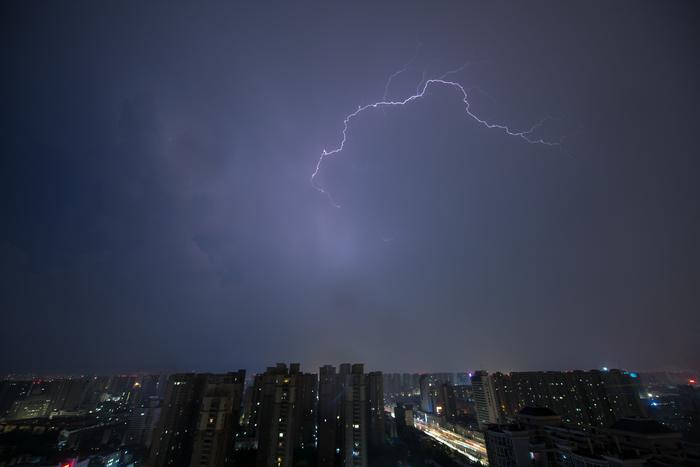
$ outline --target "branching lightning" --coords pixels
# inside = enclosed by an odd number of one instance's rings
[[[318,191],[326,195],[335,208],[340,206],[327,190],[317,184],[315,180],[325,159],[338,154],[343,151],[347,141],[350,122],[364,112],[368,110],[381,108],[407,105],[424,97],[429,87],[434,86],[445,86],[455,89],[460,93],[465,112],[471,119],[486,128],[501,131],[509,136],[520,138],[529,144],[534,144],[548,146],[560,146],[562,141],[552,141],[539,138],[533,136],[534,132],[540,128],[548,119],[547,117],[526,130],[516,130],[504,124],[489,122],[472,111],[469,96],[469,89],[458,82],[447,80],[446,77],[464,69],[468,65],[466,64],[459,68],[448,72],[438,78],[423,80],[416,93],[402,100],[387,100],[386,95],[392,79],[406,70],[407,66],[390,76],[385,89],[384,97],[381,101],[361,106],[355,111],[347,115],[343,122],[342,138],[338,147],[330,150],[324,149],[316,164],[310,180],[313,187]]]
[[[384,93],[382,99],[385,101],[389,98],[387,97],[392,80],[409,69],[410,65],[413,60],[409,61],[404,67],[391,74],[388,78],[385,86]]]
[[[420,90],[426,80],[426,73],[427,72],[423,71],[421,80],[416,87],[416,93],[420,93]]]
[[[456,74],[462,71],[468,66],[471,64],[469,62],[465,62],[463,65],[457,68],[446,72],[437,79],[445,80],[449,75]],[[423,80],[425,80],[425,76],[424,75]]]
[[[389,89],[394,78],[407,71],[411,66],[416,59],[419,51],[422,45],[419,41],[416,45],[415,53],[412,58],[400,69],[394,72],[388,77],[385,85],[384,92],[382,100],[387,102]]]

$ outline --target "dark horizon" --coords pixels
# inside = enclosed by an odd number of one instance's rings
[[[362,362],[327,362],[315,367],[306,366],[302,363],[293,361],[278,360],[260,368],[244,368],[233,365],[229,368],[223,368],[209,369],[205,368],[136,370],[132,371],[108,371],[64,373],[10,372],[0,375],[0,377],[12,377],[16,379],[26,378],[30,376],[44,378],[70,378],[108,376],[170,375],[179,374],[223,374],[242,370],[246,371],[246,379],[256,374],[261,374],[278,363],[288,364],[293,363],[300,363],[300,367],[303,372],[318,374],[321,367],[327,365],[338,367],[342,363],[364,363]],[[365,371],[378,371],[384,374],[452,374],[465,373],[470,374],[476,371],[486,371],[490,373],[500,372],[505,374],[514,373],[541,372],[568,372],[581,371],[586,372],[597,371],[601,372],[614,371],[626,371],[644,375],[664,373],[671,375],[689,375],[694,378],[700,372],[696,369],[689,368],[653,369],[624,368],[620,367],[576,368],[536,368],[518,369],[482,368],[478,367],[451,371],[438,369],[397,371],[383,368],[375,368],[365,365]]]
[[[326,362],[362,362],[370,369],[402,368],[430,372],[439,368],[506,369],[700,369],[697,334],[700,329],[700,195],[697,129],[700,100],[700,5],[696,2],[502,2],[375,2],[286,4],[6,2],[0,7],[3,67],[0,175],[0,373],[96,373],[139,368],[146,370],[263,368],[278,361],[307,362],[313,371]],[[360,107],[383,101],[402,101],[424,89],[425,94],[410,103],[369,108],[351,120],[343,151],[325,158],[312,182],[322,151],[340,147],[344,119]],[[468,95],[468,115],[458,85],[425,85],[447,73]]]

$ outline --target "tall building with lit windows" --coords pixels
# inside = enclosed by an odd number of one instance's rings
[[[335,367],[327,365],[320,369],[319,378],[318,463],[319,467],[341,466],[367,466],[369,448],[384,443],[384,403],[383,376],[381,372],[373,372],[365,374],[363,364],[346,364],[341,364],[337,373]]]
[[[384,398],[383,383],[383,377],[381,372],[370,372],[367,375],[366,391],[367,389],[367,401],[369,441],[371,446],[378,446],[383,444],[385,436]]]
[[[496,394],[492,379],[488,373],[484,371],[476,371],[471,378],[472,388],[479,428],[483,430],[487,426],[498,422],[498,403],[496,400]]]
[[[340,410],[343,392],[340,379],[334,366],[326,365],[319,369],[318,434],[318,467],[329,467],[339,464],[340,452],[340,437],[341,433]]]
[[[316,374],[308,373],[300,373],[296,375],[297,383],[297,402],[298,408],[296,420],[296,444],[295,448],[297,452],[294,458],[299,457],[300,452],[315,454],[315,448],[317,447],[318,385],[318,378]]]
[[[215,467],[232,465],[233,457],[235,433],[239,423],[241,403],[246,371],[240,369],[238,372],[221,375],[211,375],[208,379],[204,388],[194,431],[194,445],[190,463],[190,467]]]
[[[240,413],[241,399],[245,375],[245,369],[237,372],[224,374],[178,374],[170,376],[158,424],[154,434],[148,465],[153,467],[220,466],[231,465],[234,439]]]
[[[562,372],[557,371],[535,372],[514,372],[509,374],[477,372],[472,379],[472,385],[478,420],[482,428],[489,423],[503,423],[511,419],[524,407],[546,407],[561,415],[564,424],[586,430],[592,427],[608,427],[617,420],[627,417],[645,417],[645,412],[639,398],[640,389],[636,373],[612,369]]]
[[[437,387],[442,382],[430,374],[424,374],[420,376],[419,384],[420,388],[420,407],[423,412],[430,413],[435,413],[435,408],[437,404],[437,396],[438,398]]]
[[[363,364],[341,364],[340,369],[341,383],[343,387],[343,402],[341,414],[341,418],[343,433],[341,452],[344,464],[350,466],[367,466],[367,434],[368,430],[367,419],[367,405],[366,382]]]
[[[274,367],[269,367],[265,373],[256,376],[253,391],[253,410],[249,424],[254,431],[257,442],[256,466],[261,467],[284,467],[293,465],[295,453],[304,446],[315,441],[315,424],[314,418],[316,400],[315,393],[316,380],[314,375],[300,373],[299,363],[291,364],[288,369],[287,364],[279,363]]]
[[[156,429],[150,454],[149,465],[155,467],[184,467],[190,465],[194,436],[194,430],[203,391],[208,375],[189,373],[172,375],[169,380],[159,422]]]
[[[449,381],[444,374],[423,374],[420,378],[420,407],[422,411],[430,414],[434,414],[451,420],[455,418],[457,413],[456,399],[453,385]]]

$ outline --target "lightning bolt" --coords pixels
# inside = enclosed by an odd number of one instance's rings
[[[337,208],[342,207],[333,198],[329,191],[317,184],[315,180],[325,159],[337,155],[342,152],[347,141],[350,122],[366,111],[374,109],[407,105],[424,97],[431,86],[440,87],[448,87],[457,90],[464,105],[464,110],[467,116],[485,128],[500,131],[509,136],[519,138],[530,144],[542,145],[552,147],[561,145],[561,141],[552,141],[532,136],[535,131],[541,127],[549,118],[545,118],[526,130],[516,130],[505,124],[489,122],[472,111],[469,96],[469,90],[458,82],[447,80],[446,77],[463,69],[466,64],[460,68],[448,72],[439,77],[425,81],[415,94],[401,100],[389,100],[385,98],[381,101],[361,106],[355,111],[347,115],[343,122],[342,138],[338,147],[330,150],[324,149],[321,154],[316,164],[310,180],[312,186],[318,191],[326,195],[333,206]],[[389,77],[385,90],[385,96],[392,78],[405,71],[405,67]]]

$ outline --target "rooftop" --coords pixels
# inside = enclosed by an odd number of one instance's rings
[[[654,420],[648,419],[623,418],[615,422],[609,429],[630,432],[641,434],[665,434],[674,433],[674,431]]]
[[[519,415],[532,416],[547,417],[554,416],[558,416],[558,414],[552,410],[546,407],[525,407],[519,411]]]

